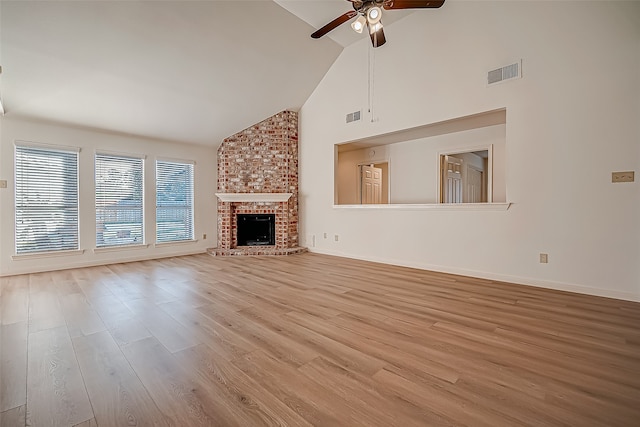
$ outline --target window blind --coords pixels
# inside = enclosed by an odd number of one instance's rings
[[[96,214],[96,247],[102,247],[140,244],[144,243],[143,224],[143,159],[139,158],[97,153],[95,157],[95,192]]]
[[[16,146],[15,151],[15,241],[17,254],[79,249],[78,210],[78,152],[23,146]]]
[[[193,192],[194,164],[164,161],[156,161],[156,242],[160,243],[165,242],[190,240],[194,239],[193,220]]]

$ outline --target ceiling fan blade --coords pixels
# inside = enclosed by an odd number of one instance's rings
[[[384,33],[382,24],[383,23],[379,22],[374,25],[374,31],[371,31],[371,27],[367,24],[369,28],[370,35],[373,47],[376,48],[381,46],[386,43],[386,39]]]
[[[402,9],[425,8],[439,8],[444,4],[444,0],[386,0],[383,4],[383,8],[386,10]]]
[[[357,15],[357,13],[354,9],[353,11],[349,11],[340,16],[327,24],[313,33],[311,37],[315,39],[319,38],[323,36],[337,27],[346,22]]]

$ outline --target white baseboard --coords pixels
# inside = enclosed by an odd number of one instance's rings
[[[402,260],[381,258],[377,257],[355,256],[351,254],[346,254],[336,251],[329,251],[313,247],[309,247],[309,252],[335,256],[379,263],[419,269],[466,276],[523,285],[576,293],[630,301],[640,302],[640,295],[632,293],[606,289],[594,288],[575,284],[544,280],[528,277],[507,275],[475,270],[466,269],[423,263],[413,263]]]
[[[37,267],[19,268],[6,273],[4,272],[0,273],[0,277],[5,277],[26,274],[45,272],[56,270],[66,270],[78,268],[92,267],[106,265],[133,262],[175,257],[202,254],[206,253],[206,249],[196,249],[198,250],[180,251],[174,253],[158,254],[149,254],[138,256],[133,256],[122,259],[100,260],[92,260],[68,263],[61,266],[59,268],[53,269],[49,266]]]

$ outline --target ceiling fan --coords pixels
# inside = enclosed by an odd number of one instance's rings
[[[443,5],[444,0],[435,1],[429,0],[345,0],[351,2],[354,10],[345,13],[311,34],[311,38],[319,38],[358,15],[358,17],[351,25],[355,32],[362,33],[365,26],[368,28],[372,43],[374,48],[382,46],[386,41],[381,20],[382,14],[382,9],[388,10],[407,9],[430,8],[438,8]]]

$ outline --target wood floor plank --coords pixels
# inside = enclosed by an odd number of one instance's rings
[[[362,425],[363,421],[357,414],[351,411],[348,405],[336,395],[326,392],[310,379],[298,373],[297,368],[283,363],[261,350],[257,350],[236,360],[232,363],[264,387],[269,392],[310,423],[316,426]]]
[[[526,426],[637,427],[640,414],[640,303],[592,296],[308,253],[287,257],[212,257],[206,254],[0,278],[0,426],[66,426],[101,427],[113,425],[238,426],[286,425],[297,426]]]
[[[423,357],[411,354],[400,350],[396,347],[376,340],[375,337],[364,337],[348,330],[339,328],[332,325],[327,325],[320,323],[318,319],[308,315],[293,312],[286,315],[289,318],[300,325],[357,350],[371,355],[388,363],[402,366],[406,366],[423,374],[435,377],[449,382],[454,383],[458,380],[460,374],[455,368],[433,360],[428,360]]]
[[[371,375],[379,370],[386,365],[385,361],[371,356],[365,353],[301,326],[293,322],[288,321],[282,316],[261,310],[253,307],[249,309],[241,310],[242,314],[263,324],[278,333],[302,344],[319,355],[335,362],[346,369],[355,372],[359,372],[367,375]]]
[[[134,316],[130,318],[117,320],[110,322],[109,332],[117,343],[121,346],[140,340],[151,337],[152,336],[148,329]]]
[[[28,320],[29,312],[29,275],[15,276],[0,279],[0,285],[2,288],[2,292],[0,300],[0,323],[4,325],[9,324],[26,321]]]
[[[26,404],[27,355],[27,348],[28,326],[26,321],[15,323],[0,326],[0,399],[0,413]]]
[[[193,331],[185,327],[170,316],[154,303],[145,299],[137,299],[124,303],[132,312],[136,314],[136,319],[142,323],[146,329],[164,345],[169,351],[174,352],[178,351],[200,344],[201,342]]]
[[[105,325],[109,329],[117,326],[135,317],[134,313],[117,298],[110,293],[106,295],[100,295],[93,297],[88,297],[90,303],[92,307],[98,314]]]
[[[96,421],[98,425],[112,426],[141,425],[168,426],[172,424],[153,401],[126,359],[118,346],[108,332],[104,331],[87,336],[79,336],[73,339],[74,346],[78,361],[92,406]]]
[[[524,424],[512,418],[501,416],[490,408],[480,407],[453,394],[443,391],[436,387],[427,387],[384,369],[374,375],[373,378],[402,398],[418,406],[425,406],[430,410],[444,417],[448,417],[456,425],[482,426],[491,427],[501,425],[519,426]]]
[[[296,367],[314,359],[318,354],[310,348],[266,327],[262,323],[247,321],[249,319],[240,313],[235,311],[218,307],[205,306],[196,308],[197,310],[225,327],[231,328],[239,334],[245,340],[256,347],[270,354],[279,359]]]
[[[94,417],[77,362],[74,350],[66,326],[29,333],[28,352],[27,398],[28,412],[28,424],[34,426],[65,426],[74,425]]]
[[[158,304],[166,303],[174,301],[179,301],[192,307],[197,307],[208,304],[214,303],[215,299],[210,295],[203,294],[198,291],[199,287],[197,283],[192,281],[178,282],[163,280],[154,280],[154,285],[166,292],[172,298],[165,301],[157,301]]]
[[[106,330],[106,327],[97,313],[90,305],[87,301],[83,293],[69,293],[61,297],[61,306],[68,330],[72,338],[83,335],[87,335]]]
[[[308,422],[278,399],[273,396],[259,384],[208,346],[202,344],[174,354],[176,359],[184,365],[191,367],[198,374],[199,382],[218,405],[226,405],[225,409],[232,413],[233,420],[240,425],[272,425],[295,426],[311,426]]]
[[[113,296],[110,290],[99,280],[98,281],[100,267],[88,267],[83,269],[72,269],[70,272],[75,282],[89,300],[103,296]]]
[[[91,419],[86,421],[78,424],[73,427],[99,427],[95,418],[93,418]]]
[[[390,426],[403,426],[450,425],[450,421],[435,412],[426,411],[415,405],[404,404],[408,399],[393,399],[387,394],[382,391],[385,387],[375,387],[374,382],[365,377],[353,373],[336,364],[320,356],[297,370],[312,380],[328,392],[337,395],[347,403],[353,412],[365,413],[375,418],[377,423]]]
[[[30,293],[29,306],[29,329],[30,333],[34,333],[43,330],[65,326],[65,320],[57,293],[53,290],[53,282],[48,289]]]
[[[200,386],[188,371],[189,367],[183,367],[174,357],[157,339],[153,337],[131,343],[122,347],[123,352],[134,370],[155,402],[172,421],[177,426],[196,426],[239,425],[234,421],[232,412],[226,411],[225,403],[217,404],[213,401],[213,397],[203,393]]]
[[[227,360],[231,360],[257,349],[256,345],[252,344],[232,329],[224,326],[197,310],[182,302],[172,302],[160,305],[160,308],[166,312],[184,326],[189,328],[194,334],[195,338],[199,341],[215,349],[217,353]]]
[[[26,427],[26,405],[21,406],[17,407],[0,413],[0,427]]]
[[[640,401],[640,376],[638,371],[619,368],[603,372],[599,363],[594,363],[587,359],[568,356],[561,353],[548,351],[542,348],[536,348],[525,345],[520,349],[505,341],[501,341],[499,337],[491,337],[491,346],[479,341],[483,339],[487,341],[487,337],[476,338],[482,334],[476,332],[462,330],[458,327],[453,328],[449,327],[449,331],[456,330],[458,334],[462,334],[470,341],[475,344],[471,347],[481,352],[488,359],[516,370],[525,371],[552,380],[558,377],[566,378],[567,381],[576,386],[587,384],[598,390],[610,390],[618,400],[631,404],[635,401]],[[441,341],[452,340],[447,337],[441,336]],[[537,358],[533,359],[529,355],[535,352]]]

